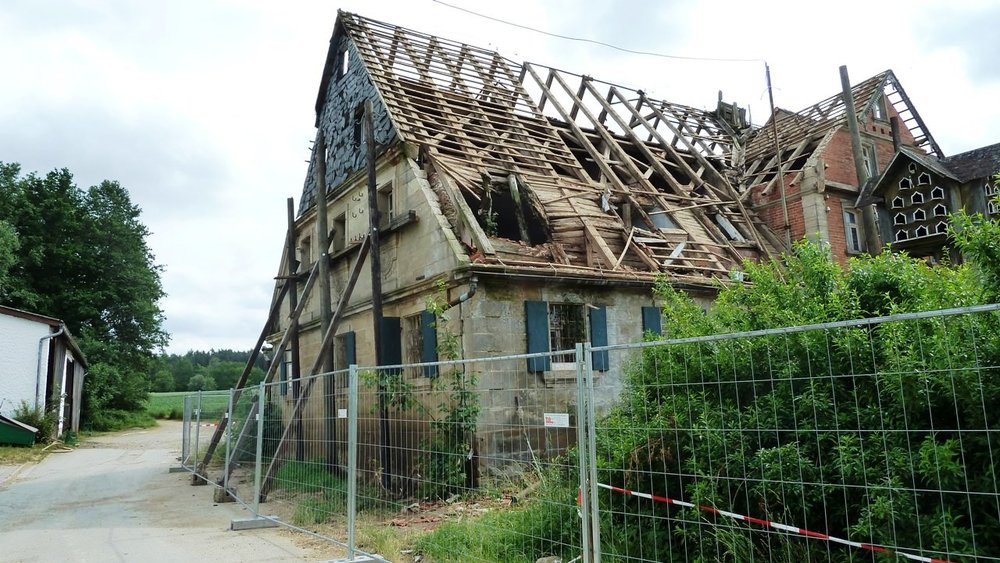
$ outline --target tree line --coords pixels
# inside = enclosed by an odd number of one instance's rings
[[[213,390],[229,389],[235,386],[249,359],[251,351],[236,351],[228,349],[214,350],[207,351],[189,351],[183,355],[173,354],[164,354],[158,357],[150,374],[150,390],[155,392]],[[257,384],[263,379],[267,366],[264,354],[259,354],[249,376],[248,384]]]
[[[84,425],[96,429],[114,428],[126,413],[142,410],[148,389],[147,377],[157,353],[168,342],[160,301],[164,294],[160,277],[162,270],[146,241],[150,233],[140,219],[141,211],[131,200],[128,191],[117,182],[106,180],[85,189],[77,186],[69,169],[56,169],[44,175],[22,172],[19,163],[0,163],[0,304],[61,319],[77,339],[89,365],[82,406]]]

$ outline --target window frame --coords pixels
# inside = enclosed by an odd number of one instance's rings
[[[843,209],[843,219],[845,231],[845,250],[851,254],[859,254],[863,252],[864,240],[862,236],[861,228],[857,209]]]

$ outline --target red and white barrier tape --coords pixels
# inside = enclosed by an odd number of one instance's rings
[[[692,508],[697,508],[703,511],[758,525],[767,528],[771,528],[781,531],[845,545],[878,553],[897,555],[911,560],[929,563],[953,563],[947,560],[926,557],[893,550],[880,546],[866,543],[856,542],[801,528],[734,513],[703,505],[697,505],[676,499],[645,493],[638,492],[597,482],[599,487],[616,492],[663,503]]]

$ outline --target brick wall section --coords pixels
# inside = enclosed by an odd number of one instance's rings
[[[776,183],[768,194],[762,196],[763,186],[753,187],[751,198],[753,208],[762,219],[780,239],[784,239],[784,214],[781,203],[781,191]],[[792,241],[803,238],[806,233],[804,216],[800,198],[802,185],[790,183],[794,178],[794,174],[785,174],[785,191],[788,210],[788,220]]]

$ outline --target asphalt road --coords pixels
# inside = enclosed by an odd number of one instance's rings
[[[0,484],[0,562],[119,562],[198,561],[227,562],[253,561],[282,562],[333,559],[333,552],[323,553],[315,541],[285,529],[268,529],[234,532],[229,530],[230,520],[252,516],[237,503],[213,504],[211,486],[192,487],[189,473],[168,473],[169,467],[176,465],[180,447],[180,423],[168,421],[150,430],[135,430],[101,437],[85,443],[72,452],[51,454],[39,464],[20,468]]]

